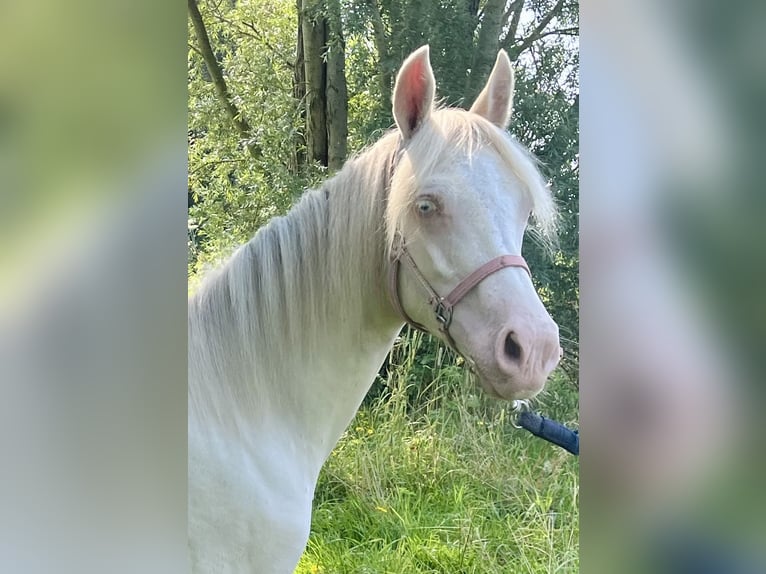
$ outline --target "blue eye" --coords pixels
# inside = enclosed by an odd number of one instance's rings
[[[421,216],[427,216],[431,215],[437,211],[436,203],[432,200],[427,198],[416,199],[415,205],[418,212]]]

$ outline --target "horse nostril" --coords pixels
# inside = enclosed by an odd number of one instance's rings
[[[520,345],[516,341],[516,334],[512,331],[507,334],[505,339],[504,348],[506,356],[512,360],[512,361],[517,362],[521,359],[521,353],[522,351]]]

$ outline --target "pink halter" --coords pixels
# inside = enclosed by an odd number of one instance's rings
[[[439,328],[450,346],[457,351],[456,345],[449,332],[454,308],[469,292],[490,275],[506,267],[520,267],[530,273],[528,266],[524,258],[519,255],[502,255],[494,258],[482,265],[458,283],[446,297],[440,296],[430,284],[420,270],[407,249],[404,240],[400,234],[396,232],[392,249],[389,272],[389,287],[388,292],[391,303],[398,315],[402,317],[408,324],[423,331],[427,331],[426,327],[410,318],[402,306],[399,294],[399,270],[402,263],[406,264],[420,284],[428,294],[428,303],[431,307],[439,324]]]
[[[440,296],[430,284],[419,268],[407,249],[404,238],[396,231],[390,257],[388,295],[395,312],[410,325],[422,331],[428,331],[425,326],[411,319],[402,306],[399,294],[399,274],[401,263],[406,264],[428,295],[428,303],[431,307],[439,324],[439,328],[447,343],[459,354],[457,347],[449,332],[454,308],[469,292],[490,275],[506,267],[521,267],[531,274],[525,259],[520,255],[502,255],[494,258],[482,265],[458,283],[446,297]],[[404,150],[400,139],[390,161],[387,172],[387,186],[390,185],[396,165]]]

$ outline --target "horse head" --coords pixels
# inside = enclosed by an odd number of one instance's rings
[[[468,361],[488,395],[509,400],[531,398],[541,390],[560,357],[558,329],[537,294],[521,252],[523,238],[531,215],[542,228],[551,231],[555,225],[555,204],[530,154],[506,132],[512,109],[514,79],[510,61],[501,50],[486,85],[469,111],[450,108],[434,109],[435,83],[427,46],[421,47],[405,61],[397,76],[393,100],[393,112],[399,134],[399,146],[392,162],[390,188],[386,210],[391,270],[389,290],[393,307],[401,318],[442,338]]]

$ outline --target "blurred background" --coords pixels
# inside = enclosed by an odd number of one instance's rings
[[[761,107],[766,81],[762,28],[766,14],[762,3],[658,2],[607,2],[584,0],[581,5],[581,127],[581,423],[584,451],[581,463],[581,561],[585,572],[766,572],[762,542],[766,537],[761,473],[764,465],[763,393],[764,289],[764,196],[760,171],[764,150],[761,134],[765,116]]]
[[[185,572],[186,444],[185,322],[186,310],[186,7],[141,0],[127,3],[80,0],[68,3],[34,0],[4,3],[0,23],[0,397],[0,572]]]

